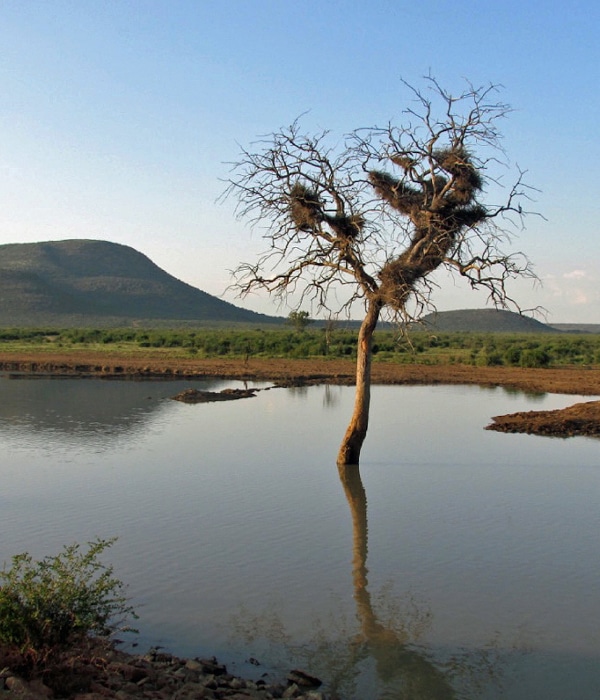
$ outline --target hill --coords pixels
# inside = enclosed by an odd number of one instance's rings
[[[578,323],[556,323],[551,326],[562,332],[573,333],[579,333],[600,334],[600,324]]]
[[[492,309],[487,308],[438,312],[425,316],[422,323],[427,330],[452,332],[456,331],[475,332],[542,333],[559,333],[557,329],[542,323],[530,317],[506,310]]]
[[[129,246],[98,240],[66,240],[48,242],[0,245],[0,326],[7,327],[59,326],[64,327],[151,325],[183,325],[280,323],[280,319],[242,309],[178,280],[160,268],[147,257]]]

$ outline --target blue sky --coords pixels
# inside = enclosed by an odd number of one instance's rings
[[[260,312],[287,314],[267,298],[253,297],[241,302],[225,291],[230,281],[229,271],[243,261],[252,261],[263,247],[258,234],[233,216],[234,202],[217,203],[230,162],[257,137],[291,123],[302,112],[307,130],[330,129],[340,135],[357,127],[401,121],[408,97],[400,79],[419,86],[430,71],[447,89],[460,91],[465,77],[475,84],[502,83],[501,98],[515,109],[503,126],[505,147],[512,162],[527,170],[527,181],[540,190],[533,207],[546,218],[531,217],[513,245],[529,254],[544,285],[519,284],[513,289],[523,307],[545,306],[549,322],[600,322],[600,137],[597,132],[600,121],[600,4],[591,0],[570,3],[547,1],[372,1],[202,0],[0,0],[0,128],[0,243],[86,238],[103,239],[134,246],[174,276],[213,294]],[[439,310],[482,307],[485,299],[462,287],[445,283],[434,297]]]

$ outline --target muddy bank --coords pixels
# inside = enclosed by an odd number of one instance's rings
[[[493,417],[493,423],[487,426],[486,429],[512,433],[524,433],[558,437],[585,436],[600,437],[600,400],[591,402],[579,403],[564,409],[557,410],[521,412]]]
[[[5,374],[18,373],[63,376],[89,376],[109,378],[190,378],[213,377],[295,384],[318,383],[354,384],[355,367],[353,361],[317,359],[298,360],[290,359],[224,359],[162,358],[154,353],[131,356],[75,350],[68,353],[0,353],[0,372]],[[507,367],[476,367],[464,365],[407,365],[373,362],[373,382],[377,384],[475,384],[489,386],[504,386],[535,393],[559,393],[589,395],[600,395],[600,368],[526,369]]]
[[[245,398],[251,398],[255,397],[258,390],[248,389],[225,389],[220,392],[202,391],[190,388],[183,391],[172,397],[173,400],[193,404],[235,400]]]

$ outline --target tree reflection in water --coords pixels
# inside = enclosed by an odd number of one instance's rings
[[[429,608],[409,595],[402,597],[395,595],[391,587],[384,587],[375,597],[369,592],[367,563],[368,541],[367,500],[358,465],[338,465],[339,475],[351,512],[353,536],[352,577],[357,622],[351,624],[341,615],[331,615],[331,619],[314,621],[313,626],[317,631],[312,640],[301,646],[294,643],[278,613],[272,608],[256,616],[243,608],[232,619],[233,633],[245,643],[254,643],[261,637],[270,644],[269,656],[280,658],[282,663],[303,664],[310,672],[324,679],[332,698],[368,698],[382,700],[446,700],[480,698],[486,685],[500,685],[501,658],[494,644],[482,649],[460,651],[442,659],[417,644],[431,625],[432,617]]]
[[[407,626],[406,620],[388,619],[384,625],[375,612],[368,588],[367,569],[366,565],[368,548],[367,500],[358,465],[338,465],[340,477],[351,510],[353,529],[353,582],[357,613],[361,633],[357,641],[364,651],[374,659],[378,677],[387,686],[394,681],[400,681],[401,688],[395,688],[409,698],[438,698],[442,700],[456,697],[449,679],[422,651],[408,645],[410,641],[415,642],[429,622],[430,614],[416,618],[417,626]]]

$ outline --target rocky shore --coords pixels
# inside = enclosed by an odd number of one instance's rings
[[[256,681],[245,679],[229,674],[226,667],[214,658],[202,659],[182,659],[162,651],[152,650],[143,655],[128,654],[109,644],[89,641],[86,647],[77,649],[62,657],[43,671],[26,675],[10,669],[10,660],[4,659],[0,648],[0,700],[51,700],[61,698],[72,700],[144,699],[152,700],[269,700],[284,698],[299,700],[333,700],[319,689],[320,681],[299,669],[291,670],[281,682],[275,683],[260,679]]]

